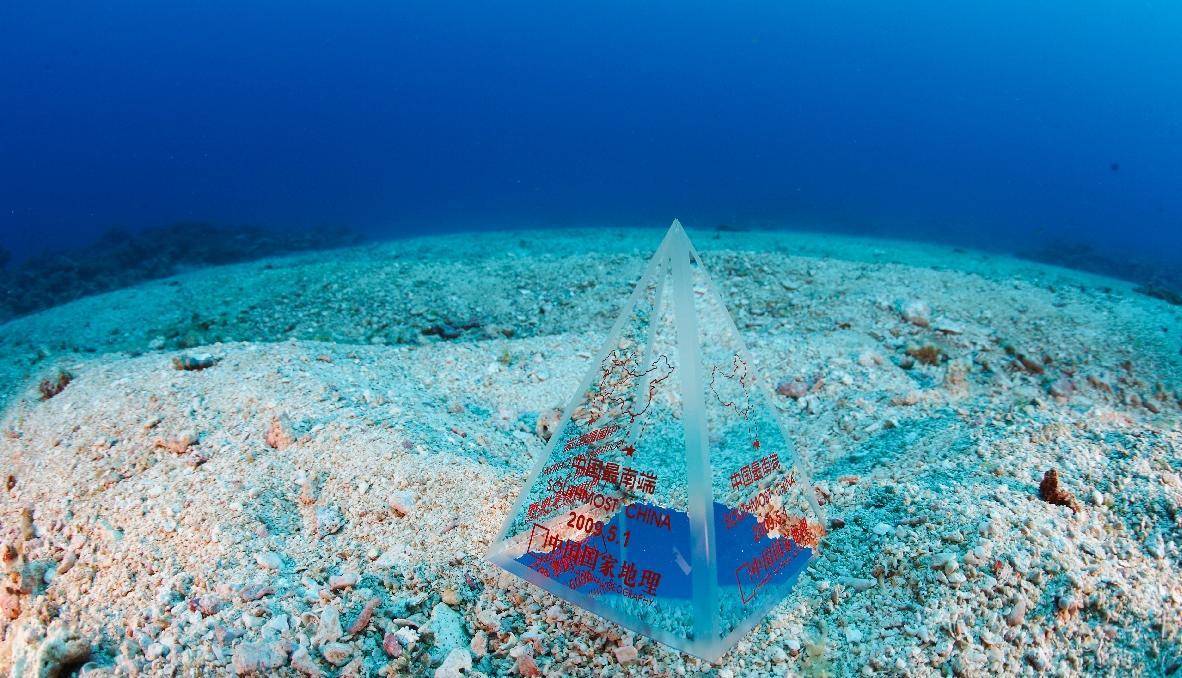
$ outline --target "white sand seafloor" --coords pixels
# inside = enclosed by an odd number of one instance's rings
[[[0,669],[18,676],[61,675],[84,664],[82,675],[531,675],[1182,675],[1182,309],[1133,292],[1129,283],[993,255],[911,243],[815,235],[690,231],[764,374],[773,384],[800,378],[812,390],[776,397],[787,428],[809,452],[832,528],[792,594],[718,663],[712,665],[627,632],[496,569],[483,556],[545,443],[536,432],[537,417],[569,399],[662,234],[656,230],[492,232],[416,239],[196,271],[77,302],[0,325],[0,524],[5,576],[0,589]],[[1052,468],[1078,502],[1076,510],[1039,499],[1039,481]],[[42,401],[37,383],[63,369],[73,377],[62,393]],[[174,369],[173,357],[205,354],[217,362],[200,372]],[[906,352],[926,345],[938,364],[915,362]]]

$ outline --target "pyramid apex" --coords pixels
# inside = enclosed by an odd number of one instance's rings
[[[685,231],[679,219],[674,219],[672,222],[663,239],[665,245],[667,245],[679,248],[686,246],[685,244],[689,242],[688,234]]]

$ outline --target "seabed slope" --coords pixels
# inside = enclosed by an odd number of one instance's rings
[[[239,667],[277,674],[431,675],[446,657],[489,675],[577,675],[960,674],[1159,675],[1182,662],[1182,313],[1120,281],[1005,258],[918,244],[800,234],[692,233],[763,373],[774,382],[800,378],[810,389],[787,388],[777,403],[799,446],[808,449],[833,527],[794,593],[716,666],[623,632],[497,570],[481,558],[544,443],[534,431],[538,416],[568,399],[660,236],[660,231],[510,232],[420,239],[201,270],[70,304],[0,326],[0,477],[13,478],[0,498],[9,585],[0,590],[0,670],[67,662],[89,649],[94,675],[221,674]],[[1079,501],[1078,511],[1039,500],[1038,481],[1052,467]],[[74,378],[61,394],[42,402],[36,384],[62,368]],[[204,353],[217,361],[205,371],[177,371],[172,357]],[[372,619],[349,632],[370,600]]]

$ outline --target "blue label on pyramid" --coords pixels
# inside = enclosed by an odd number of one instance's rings
[[[755,374],[752,360],[725,306],[679,222],[674,221],[591,367],[488,555],[497,565],[583,608],[685,652],[710,660],[719,658],[787,594],[817,548],[824,522],[807,474],[807,465],[794,449],[773,408],[768,384]]]

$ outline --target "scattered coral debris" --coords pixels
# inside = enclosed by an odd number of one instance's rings
[[[1024,354],[1016,349],[1012,346],[1006,345],[1004,348],[1006,354],[1014,358],[1014,364],[1015,368],[1025,371],[1030,374],[1041,375],[1045,371],[1043,365],[1051,362],[1048,357],[1044,357],[1042,363]]]
[[[285,417],[277,416],[272,418],[271,422],[265,435],[265,441],[268,446],[277,450],[283,450],[294,443],[294,437],[291,432],[291,426]]]
[[[208,369],[216,364],[216,359],[208,355],[191,356],[187,355],[182,355],[173,357],[172,362],[175,369],[179,371],[198,371]]]
[[[198,434],[194,431],[187,431],[172,439],[157,438],[153,443],[156,448],[164,449],[178,455],[182,455],[188,452],[190,448],[198,442],[199,438]]]
[[[63,371],[59,371],[56,378],[42,380],[39,386],[39,390],[42,400],[48,400],[61,393],[71,382],[73,377],[69,372]]]
[[[943,353],[938,347],[930,344],[919,347],[912,347],[907,350],[907,355],[926,365],[936,365],[940,363],[943,358]]]
[[[21,613],[21,591],[19,586],[8,577],[0,586],[0,617],[8,621],[12,621],[18,618]]]
[[[442,339],[448,340],[457,339],[461,337],[465,331],[475,329],[481,327],[481,321],[474,319],[467,320],[444,322],[428,326],[422,329],[422,334],[428,336],[438,336]]]
[[[1017,361],[1023,369],[1032,374],[1044,374],[1044,367],[1036,361],[1024,355],[1017,356]]]
[[[1039,495],[1041,499],[1049,503],[1068,507],[1072,509],[1073,513],[1078,513],[1080,506],[1072,493],[1060,486],[1057,470],[1051,469],[1046,471],[1039,487]]]
[[[552,408],[552,409],[542,412],[537,419],[535,430],[536,434],[544,441],[548,442],[561,422],[562,414],[562,410],[558,408]]]
[[[348,634],[356,636],[363,632],[369,624],[374,612],[381,602],[381,598],[371,598],[365,605],[358,617],[348,630]]]
[[[809,386],[802,378],[798,377],[790,381],[786,380],[779,382],[776,388],[776,392],[780,395],[798,400],[808,394]]]

